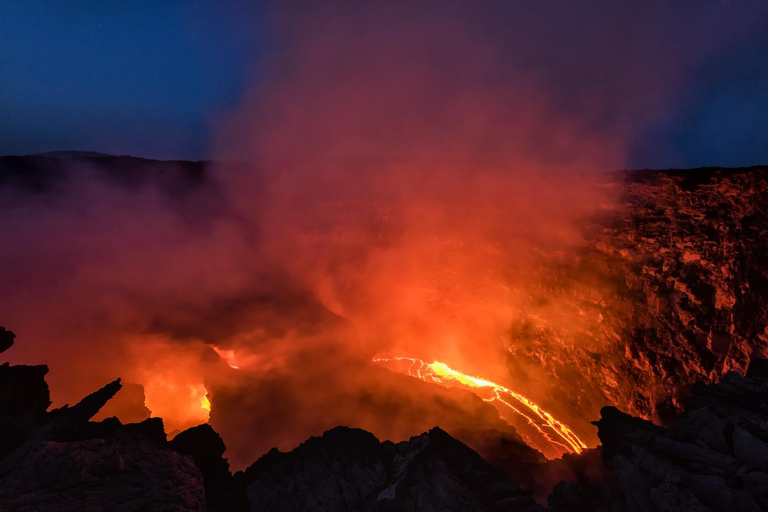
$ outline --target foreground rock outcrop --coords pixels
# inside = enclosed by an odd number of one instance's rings
[[[471,434],[498,447],[501,469],[490,464],[470,448],[438,427],[401,443],[383,442],[364,430],[336,427],[286,453],[273,449],[244,471],[232,475],[224,455],[226,448],[220,436],[208,425],[194,426],[168,442],[161,418],[124,425],[112,417],[99,422],[88,421],[121,387],[118,379],[72,406],[51,410],[44,367],[0,365],[0,510],[29,511],[151,510],[184,511],[525,511],[542,510],[544,505],[533,500],[549,487],[546,511],[567,512],[768,511],[768,361],[755,359],[744,376],[729,372],[719,383],[693,386],[681,412],[665,428],[606,406],[596,424],[602,447],[546,463],[514,448],[505,452],[505,444],[487,433]]]
[[[623,413],[612,407],[603,410],[601,419],[597,422],[606,465],[616,474],[622,496],[629,511],[699,510],[716,512],[768,510],[768,374],[765,370],[765,361],[756,361],[745,378],[731,372],[718,385],[694,386],[686,403],[686,411],[668,430]]]
[[[19,511],[87,511],[91,510],[132,511],[140,510],[191,511],[205,510],[202,474],[190,459],[165,447],[164,442],[154,442],[142,433],[118,425],[109,435],[70,441],[42,441],[0,481],[0,509]]]
[[[123,425],[115,419],[94,423],[89,421],[121,387],[119,379],[86,397],[75,405],[47,411],[50,405],[49,390],[44,378],[48,370],[45,366],[12,366],[5,364],[0,367],[0,511],[65,511],[206,510],[202,474],[192,459],[168,448],[161,419],[154,418],[135,425]]]
[[[380,442],[371,434],[362,430],[338,427],[317,438],[312,438],[290,453],[270,452],[246,471],[245,478],[250,481],[245,490],[250,510],[320,511],[335,510],[403,511],[408,510],[433,511],[524,510],[536,508],[530,494],[511,481],[509,477],[483,460],[477,453],[438,428],[402,443]]]
[[[558,512],[602,511],[655,512],[678,511],[713,512],[756,512],[768,510],[768,365],[765,360],[754,360],[746,376],[728,373],[719,384],[694,386],[684,404],[685,411],[673,420],[668,429],[624,413],[613,407],[603,408],[600,420],[595,422],[602,445],[601,451],[607,477],[601,482],[564,482],[556,486],[549,498],[550,508]]]
[[[94,392],[74,406],[51,410],[45,367],[5,366],[0,367],[0,510],[28,511],[149,510],[189,511],[312,510],[429,510],[452,511],[498,510],[526,510],[537,508],[530,493],[511,480],[509,475],[483,460],[476,452],[438,428],[401,443],[379,442],[370,432],[339,426],[285,454],[273,449],[243,472],[232,475],[224,455],[225,446],[220,436],[207,424],[191,428],[168,441],[160,418],[124,425],[112,417],[99,422],[88,421],[122,388],[119,379]]]

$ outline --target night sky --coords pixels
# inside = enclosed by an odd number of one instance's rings
[[[224,2],[150,0],[70,1],[29,0],[0,2],[0,154],[24,154],[60,150],[86,150],[169,159],[201,159],[210,157],[213,127],[219,117],[235,107],[245,88],[259,80],[260,64],[270,51],[270,40],[264,24],[267,8],[256,1],[247,8],[226,6]],[[671,110],[634,142],[629,158],[630,167],[693,167],[709,165],[738,166],[768,163],[768,18],[747,35],[717,49],[686,76]]]

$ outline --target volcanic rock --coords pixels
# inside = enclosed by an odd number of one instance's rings
[[[48,371],[46,366],[12,366],[5,364],[0,367],[0,510],[26,511],[99,510],[131,511],[140,510],[197,511],[206,509],[202,474],[191,458],[172,450],[168,445],[161,419],[153,418],[138,424],[122,425],[115,417],[96,424],[89,421],[121,387],[119,379],[86,397],[75,405],[47,411],[50,404],[49,390],[44,378]]]
[[[19,511],[105,510],[116,511],[156,510],[161,511],[205,511],[202,475],[190,459],[129,430],[117,429],[109,439],[96,438],[67,442],[45,441],[38,443],[26,457],[15,466],[13,471],[0,482],[0,509]]]
[[[38,444],[51,439],[75,429],[86,422],[97,413],[100,408],[120,389],[119,379],[87,396],[72,408],[66,407],[56,409],[47,414],[44,420],[28,437],[0,461],[0,477],[9,473],[36,448]]]
[[[46,412],[50,402],[44,378],[47,367],[0,366],[1,400],[5,451],[0,458],[0,510],[42,511],[75,510],[273,511],[354,510],[383,511],[419,510],[454,511],[541,510],[526,487],[546,486],[547,479],[563,478],[548,497],[549,511],[564,512],[768,511],[768,363],[755,359],[744,376],[728,372],[720,383],[693,386],[681,412],[665,428],[606,406],[596,424],[603,447],[545,463],[534,450],[521,450],[517,437],[502,431],[461,432],[491,453],[504,470],[494,467],[465,445],[438,427],[401,443],[383,442],[364,430],[338,426],[286,453],[273,449],[244,471],[231,476],[222,439],[208,424],[191,428],[168,443],[160,418],[124,425],[112,417],[99,422],[87,421],[121,388],[118,380],[89,395],[76,405]]]
[[[371,434],[362,430],[337,427],[316,438],[310,439],[289,453],[272,452],[256,463],[245,474],[248,480],[247,497],[250,510],[316,511],[339,510],[365,510],[388,511],[414,510],[433,511],[526,510],[536,509],[530,494],[509,480],[506,475],[489,464],[468,447],[438,428],[402,443],[380,442]]]
[[[140,423],[150,417],[151,411],[145,406],[145,396],[144,387],[138,384],[132,383],[123,383],[121,391],[102,408],[97,415],[93,416],[95,421],[103,420],[112,417],[118,417],[125,423]]]
[[[745,377],[729,372],[719,384],[694,386],[685,404],[685,412],[667,429],[628,415],[612,407],[603,408],[601,419],[597,422],[606,465],[614,472],[618,480],[620,501],[632,512],[679,510],[725,511],[768,511],[768,379],[754,371]]]
[[[529,298],[511,327],[508,365],[511,376],[524,373],[527,368],[543,366],[547,376],[526,387],[523,381],[518,390],[549,410],[557,410],[562,421],[573,426],[583,421],[584,415],[596,417],[604,404],[617,404],[629,413],[662,423],[674,417],[690,384],[716,382],[729,371],[745,372],[753,355],[767,354],[768,335],[768,167],[755,167],[739,169],[716,168],[658,171],[626,171],[614,173],[612,186],[617,203],[582,226],[584,241],[568,255],[541,255],[541,265],[533,281],[523,291]],[[549,403],[547,397],[558,397],[556,403]]]
[[[221,437],[207,423],[189,429],[180,433],[168,443],[169,447],[179,453],[191,456],[195,464],[200,470],[203,476],[206,499],[209,508],[213,508],[232,487],[232,477],[227,460],[223,457],[226,447]]]
[[[11,331],[6,330],[4,327],[0,327],[0,353],[2,353],[13,345],[15,337],[15,334]]]
[[[25,441],[38,426],[43,423],[46,416],[46,412],[51,403],[49,391],[45,378],[49,368],[45,366],[11,366],[7,363],[0,366],[0,460]]]

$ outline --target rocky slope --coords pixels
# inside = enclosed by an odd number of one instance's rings
[[[250,510],[276,510],[297,511],[322,510],[421,511],[529,510],[536,507],[530,494],[511,481],[506,475],[486,462],[477,453],[438,428],[402,443],[380,442],[371,434],[361,430],[338,427],[317,438],[312,438],[290,453],[272,452],[246,471],[245,477],[252,482],[245,488]]]
[[[137,510],[287,511],[366,510],[374,511],[415,510],[463,511],[540,510],[527,486],[544,487],[562,478],[549,495],[546,509],[556,512],[768,511],[768,360],[753,360],[745,377],[731,371],[719,383],[694,386],[682,405],[683,411],[665,428],[606,406],[595,424],[603,447],[553,462],[536,459],[499,456],[510,472],[495,468],[467,446],[438,428],[400,443],[381,442],[365,430],[336,427],[288,452],[270,451],[244,471],[232,475],[226,460],[224,443],[208,424],[184,431],[168,443],[161,419],[151,418],[140,423],[124,425],[112,418],[99,422],[88,421],[120,388],[119,379],[86,397],[76,405],[50,411],[44,367],[0,366],[0,510],[42,511]],[[523,470],[539,476],[519,484]]]
[[[606,407],[602,412],[602,418],[596,423],[603,446],[602,452],[605,463],[615,476],[618,484],[612,509],[635,512],[677,510],[704,511],[768,511],[768,365],[765,360],[756,360],[745,377],[729,372],[719,384],[694,386],[685,402],[685,412],[667,429],[628,415],[612,407]],[[597,510],[607,505],[604,495],[601,503],[571,503],[571,510]],[[557,510],[569,510],[567,506]]]
[[[615,400],[616,404],[631,403],[644,412],[660,412],[652,409],[695,381],[713,381],[730,370],[745,371],[753,353],[765,357],[768,346],[768,179],[768,168],[754,168],[739,170],[712,169],[681,172],[639,172],[633,174],[627,189],[627,200],[632,206],[632,214],[609,232],[613,244],[602,251],[620,265],[617,277],[624,277],[619,293],[632,299],[633,313],[625,352],[631,362],[630,373],[641,386],[629,401]]]
[[[508,367],[512,377],[535,365],[543,368],[546,376],[522,391],[562,414],[573,425],[595,416],[602,405],[615,404],[631,413],[662,422],[674,415],[691,383],[716,381],[729,370],[744,372],[753,354],[765,357],[768,344],[768,167],[737,169],[698,169],[687,171],[625,171],[613,185],[619,203],[585,227],[584,243],[573,255],[543,255],[536,286],[530,288],[528,304],[510,330]]]

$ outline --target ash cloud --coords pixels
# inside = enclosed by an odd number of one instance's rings
[[[222,431],[233,457],[277,445],[284,449],[339,423],[368,427],[380,436],[408,436],[427,428],[414,418],[452,422],[472,405],[436,407],[426,416],[410,381],[389,381],[368,363],[376,352],[401,352],[450,362],[466,371],[533,392],[540,368],[516,368],[513,376],[505,363],[519,305],[543,264],[563,257],[584,243],[583,221],[614,207],[614,187],[603,171],[624,168],[633,141],[674,102],[689,71],[711,52],[749,30],[757,3],[689,5],[649,2],[635,8],[608,2],[521,3],[404,2],[282,2],[272,6],[273,56],[239,107],[220,122],[217,163],[207,178],[178,198],[179,182],[153,177],[138,183],[107,179],[97,165],[80,162],[49,190],[35,193],[5,184],[0,225],[7,246],[0,256],[1,321],[20,336],[12,355],[18,361],[49,364],[54,403],[69,402],[116,376],[144,386],[148,407],[174,430],[199,421],[199,384],[205,384],[212,401],[211,422]],[[560,410],[586,435],[591,416],[551,397],[538,397]],[[229,369],[209,346],[234,351],[240,371]],[[593,409],[605,397],[590,389]],[[565,316],[557,321],[569,329],[577,319]],[[554,314],[559,308],[550,304],[541,312]],[[393,408],[391,394],[403,400]],[[478,424],[498,425],[493,417]]]

